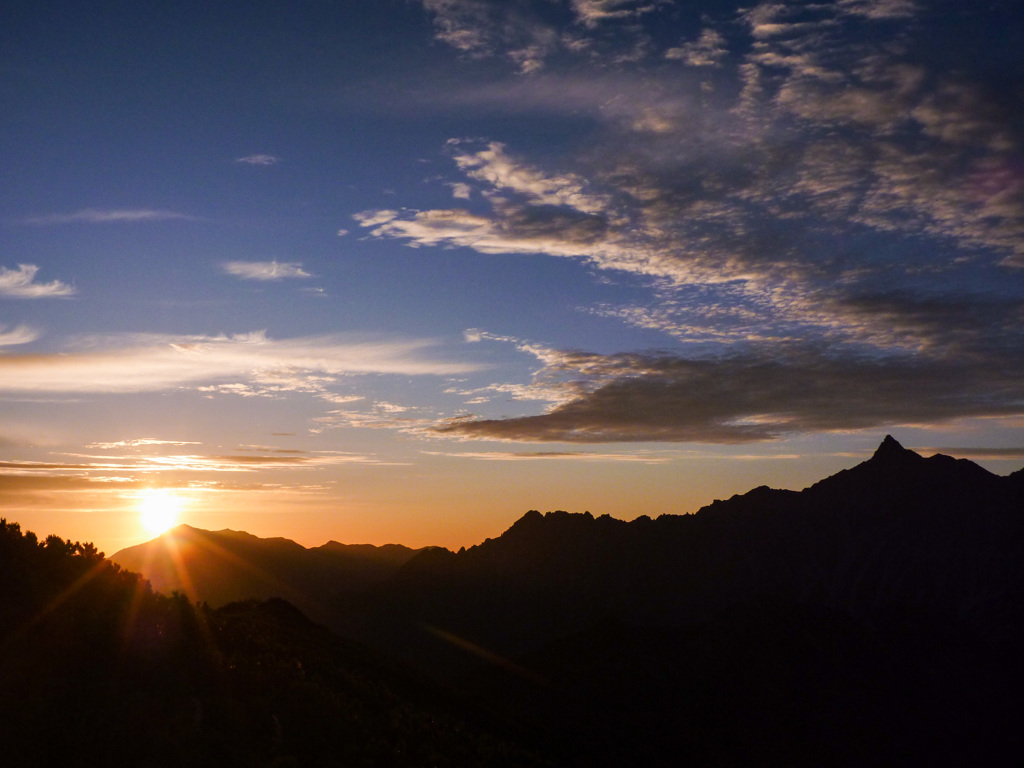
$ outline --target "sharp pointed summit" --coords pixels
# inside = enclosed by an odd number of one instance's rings
[[[915,452],[905,448],[894,438],[890,435],[886,435],[882,442],[876,450],[872,457],[873,460],[886,460],[895,457],[901,457],[909,455],[917,455]]]

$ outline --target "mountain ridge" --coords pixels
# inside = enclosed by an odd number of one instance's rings
[[[731,605],[763,595],[828,606],[866,620],[900,601],[912,603],[946,621],[974,621],[979,631],[1000,637],[1017,616],[1002,615],[1011,603],[1007,591],[1024,585],[1018,554],[1024,551],[1024,518],[1019,491],[1011,479],[990,473],[972,462],[939,455],[924,458],[888,437],[870,459],[796,492],[762,487],[705,506],[692,515],[641,517],[629,522],[583,514],[529,512],[498,537],[458,553],[420,552],[379,589],[378,597],[425,622],[441,624],[488,646],[521,635],[510,627],[542,613],[545,634],[568,634],[603,616],[647,624],[684,624],[711,619]],[[979,597],[966,586],[979,580],[1002,597]],[[530,648],[511,641],[502,649],[514,655]]]
[[[629,521],[583,513],[528,511],[500,535],[456,552],[438,546],[413,550],[397,545],[346,545],[334,541],[309,549],[285,539],[260,539],[244,532],[206,532],[186,526],[175,529],[193,540],[196,572],[183,580],[167,555],[162,570],[154,566],[153,542],[114,554],[113,561],[144,573],[159,590],[179,589],[212,605],[250,597],[283,596],[337,629],[383,644],[413,625],[431,626],[512,658],[608,618],[646,625],[686,625],[713,619],[734,605],[766,596],[835,610],[869,623],[893,605],[906,603],[940,621],[970,623],[976,632],[994,638],[1004,637],[1024,614],[1013,606],[1012,591],[1024,597],[1024,514],[1024,471],[1000,477],[970,461],[937,454],[925,458],[888,435],[869,458],[798,491],[759,486],[684,515],[640,516]],[[406,629],[395,630],[395,616]]]
[[[998,475],[967,459],[957,458],[940,453],[925,457],[910,449],[904,448],[892,435],[886,435],[871,457],[853,467],[841,470],[800,490],[778,489],[765,485],[757,486],[744,493],[737,493],[727,499],[717,499],[691,513],[664,513],[655,518],[642,514],[630,520],[623,520],[606,514],[596,517],[589,512],[575,513],[558,510],[542,513],[537,510],[529,510],[516,520],[500,535],[463,549],[469,551],[505,536],[516,535],[521,531],[549,518],[564,520],[578,518],[582,521],[605,521],[601,524],[644,524],[662,518],[678,518],[718,510],[737,499],[755,498],[759,501],[765,501],[771,496],[784,496],[803,493],[811,489],[848,477],[852,473],[870,470],[887,474],[909,467],[919,470],[922,462],[974,472],[976,476],[1008,481],[1012,485],[1020,483],[1024,491],[1024,467],[1005,476]],[[325,551],[369,555],[410,551],[419,553],[428,550],[448,549],[434,544],[414,549],[401,544],[392,543],[381,545],[344,543],[332,539],[320,545],[307,547],[286,537],[260,537],[243,530],[226,528],[215,531],[181,523],[149,541],[121,549],[110,558],[116,561],[126,553],[132,553],[178,532],[188,532],[218,536],[267,545],[278,544],[308,552]]]
[[[345,545],[329,542],[319,547],[307,548],[285,537],[261,538],[247,532],[228,529],[209,531],[182,523],[150,541],[120,550],[109,558],[117,564],[146,576],[156,590],[166,593],[179,591],[194,601],[207,602],[214,606],[252,598],[281,597],[308,608],[312,605],[311,596],[351,589],[363,589],[384,578],[418,551],[399,545]]]

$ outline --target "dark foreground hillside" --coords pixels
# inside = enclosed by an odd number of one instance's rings
[[[216,610],[195,606],[180,594],[167,596],[152,592],[145,580],[105,560],[93,547],[50,537],[41,542],[15,525],[0,520],[0,765],[8,766],[528,766],[549,764],[516,744],[514,735],[449,691],[311,623],[291,605],[279,599],[230,604]]]

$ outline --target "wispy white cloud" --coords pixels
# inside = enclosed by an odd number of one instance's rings
[[[250,473],[259,471],[300,470],[315,470],[327,467],[349,464],[390,465],[394,463],[370,454],[336,451],[321,451],[267,454],[242,451],[230,454],[151,454],[111,455],[63,454],[71,460],[51,461],[0,461],[0,475],[6,487],[0,487],[0,493],[11,488],[10,478],[37,478],[36,485],[22,483],[17,487],[23,490],[68,487],[45,482],[47,478],[54,480],[78,479],[84,484],[73,487],[89,487],[94,484],[107,485],[130,485],[149,482],[146,477],[155,474],[174,472],[203,473]],[[173,443],[187,446],[195,443]]]
[[[433,19],[436,39],[473,58],[501,55],[509,59],[521,73],[530,73],[543,68],[545,59],[561,45],[558,32],[524,4],[501,2],[490,0],[420,0]]]
[[[468,177],[484,182],[487,186],[489,194],[513,193],[524,197],[536,205],[566,206],[584,213],[597,213],[607,209],[608,203],[607,199],[586,192],[586,181],[572,173],[555,175],[542,172],[507,154],[505,144],[491,141],[486,147],[475,151],[460,151],[455,154],[455,163]],[[453,140],[448,143],[459,150],[464,142]]]
[[[93,392],[147,392],[212,385],[251,387],[261,394],[284,394],[298,392],[328,394],[336,377],[356,374],[457,375],[477,370],[477,365],[433,359],[426,353],[437,344],[425,339],[362,339],[354,337],[328,336],[273,340],[260,332],[235,336],[173,336],[137,334],[86,339],[71,349],[49,354],[0,356],[0,392],[72,393]]]
[[[15,269],[0,267],[0,296],[15,298],[46,298],[70,296],[77,292],[74,287],[56,280],[48,283],[36,283],[35,279],[39,269],[37,265],[21,264]]]
[[[594,27],[603,22],[634,18],[643,14],[652,12],[660,4],[655,0],[571,0],[571,5],[578,21],[586,27]]]
[[[570,0],[570,13],[557,22],[543,3],[538,5],[502,0],[419,0],[435,22],[435,38],[472,58],[500,56],[514,64],[520,73],[528,75],[541,71],[550,59],[560,54],[600,56],[612,53],[617,61],[634,60],[640,57],[648,42],[647,37],[635,23],[638,18],[655,11],[663,4],[657,0]],[[610,51],[602,34],[607,25],[619,21],[619,38],[632,41],[628,51],[617,45]]]
[[[224,263],[222,267],[225,273],[246,279],[262,281],[274,281],[295,278],[308,278],[313,276],[304,270],[301,263],[297,262],[255,261],[230,261]]]
[[[470,389],[464,389],[452,388],[445,390],[445,394],[452,394],[467,398],[466,405],[483,404],[491,402],[496,398],[500,397],[506,400],[527,401],[539,401],[549,403],[565,400],[568,396],[563,388],[544,388],[534,382],[529,384],[497,383]]]
[[[923,63],[910,64],[904,50],[911,44],[906,28],[885,44],[848,35],[850,24],[890,24],[909,17],[919,8],[915,3],[865,0],[814,7],[815,21],[791,21],[801,8],[766,4],[754,7],[744,17],[756,41],[744,71],[748,96],[744,108],[762,131],[770,131],[779,118],[795,119],[800,143],[786,148],[791,155],[786,170],[798,181],[790,187],[776,174],[746,188],[743,196],[760,204],[804,203],[808,216],[825,216],[835,222],[851,222],[896,235],[931,234],[966,249],[992,249],[1003,252],[1003,266],[1024,265],[1024,179],[1016,168],[1022,140],[1011,110],[982,84],[962,73],[930,72]]]
[[[654,464],[663,464],[672,461],[674,457],[662,454],[642,453],[605,453],[574,451],[501,451],[479,452],[437,452],[423,451],[427,455],[431,455],[487,461],[552,461],[613,462]]]
[[[237,158],[234,162],[245,164],[259,166],[270,166],[281,162],[281,158],[270,154],[255,154]]]
[[[30,217],[21,220],[23,224],[40,225],[54,225],[78,223],[130,223],[181,220],[194,221],[196,217],[184,213],[162,209],[84,209],[76,212],[61,214],[48,214]]]
[[[838,4],[843,10],[852,15],[857,15],[872,19],[900,19],[912,17],[921,10],[920,4],[914,0],[839,0]]]
[[[0,347],[9,346],[14,346],[33,342],[41,336],[40,332],[28,326],[19,325],[7,330],[5,326],[0,325]]]
[[[383,401],[375,401],[359,410],[348,408],[335,409],[322,416],[314,417],[313,422],[317,425],[311,431],[316,432],[341,427],[375,429],[388,429],[412,433],[428,429],[436,424],[436,419],[422,415],[421,409]],[[338,400],[339,404],[349,404],[358,398],[352,398],[348,400]]]
[[[190,441],[180,441],[164,440],[152,438],[138,438],[134,439],[109,442],[98,442],[89,444],[85,447],[108,450],[118,448],[133,448],[166,445],[180,446],[187,445],[200,445],[201,443]]]
[[[491,53],[490,28],[493,24],[488,3],[477,0],[423,0],[423,7],[433,15],[436,38],[463,52]]]
[[[139,468],[143,470],[206,472],[251,472],[265,470],[310,470],[345,464],[390,464],[393,463],[367,454],[322,451],[303,455],[256,455],[243,453],[226,455],[173,455],[144,457]]]
[[[645,261],[650,274],[666,275],[666,265],[654,263],[649,249],[639,248],[636,239],[626,233],[627,222],[618,213],[607,196],[592,192],[585,181],[575,174],[549,174],[508,155],[503,144],[493,142],[476,151],[466,151],[462,142],[454,141],[449,144],[458,149],[455,160],[469,178],[481,184],[481,195],[491,206],[491,211],[473,212],[463,209],[413,211],[379,210],[362,212],[353,218],[374,237],[403,239],[413,246],[468,247],[483,253],[539,253],[588,259],[607,268],[623,267],[631,271],[642,271],[641,263]]]
[[[664,55],[668,59],[681,60],[687,65],[693,67],[720,67],[728,54],[725,37],[718,31],[710,27],[702,30],[701,34],[698,39],[667,50]]]

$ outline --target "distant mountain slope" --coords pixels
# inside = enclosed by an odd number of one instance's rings
[[[126,568],[143,574],[157,590],[167,593],[177,590],[197,601],[205,601],[214,606],[250,598],[280,597],[305,605],[317,596],[330,595],[349,590],[362,591],[387,577],[416,554],[416,550],[399,545],[346,545],[332,541],[320,547],[308,549],[286,538],[260,538],[244,532],[225,530],[214,532],[181,525],[151,541],[124,549],[111,556],[112,561]]]

